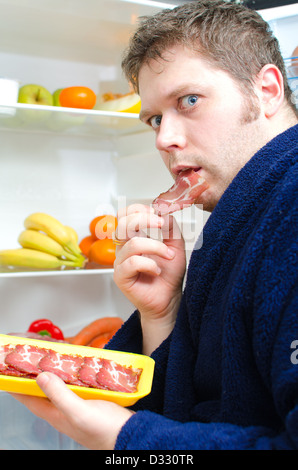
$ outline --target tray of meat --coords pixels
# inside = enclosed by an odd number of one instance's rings
[[[135,354],[75,345],[64,343],[58,343],[0,334],[0,390],[16,393],[38,396],[45,396],[35,381],[38,374],[44,371],[49,371],[59,376],[74,393],[85,399],[102,399],[112,401],[123,406],[131,406],[141,398],[149,394],[151,390],[154,368],[154,360],[147,356]]]

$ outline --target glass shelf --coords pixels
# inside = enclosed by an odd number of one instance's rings
[[[120,135],[127,135],[147,131],[147,126],[139,120],[138,114],[133,113],[109,112],[94,110],[87,110],[52,106],[34,105],[30,105],[18,103],[14,105],[0,105],[0,129],[15,131],[28,131],[59,134],[101,137],[110,137]]]
[[[102,268],[98,269],[76,269],[54,270],[46,270],[42,271],[32,270],[15,270],[7,269],[5,273],[3,269],[0,269],[0,278],[10,278],[10,279],[18,277],[18,278],[39,277],[48,277],[55,276],[53,277],[62,276],[84,276],[93,275],[111,274],[115,271],[111,268]]]

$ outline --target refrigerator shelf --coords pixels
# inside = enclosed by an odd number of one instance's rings
[[[13,105],[0,105],[0,129],[15,131],[28,131],[59,134],[66,135],[73,135],[101,137],[108,137],[133,134],[141,132],[148,131],[147,126],[138,120],[138,114],[134,113],[114,112],[108,112],[96,110],[88,110],[53,106],[35,105],[17,103]]]
[[[112,274],[114,270],[111,268],[101,268],[99,269],[71,269],[47,271],[24,271],[16,271],[8,270],[5,272],[0,272],[0,278],[8,278],[13,279],[13,278],[46,277],[69,276],[76,276],[101,275]]]

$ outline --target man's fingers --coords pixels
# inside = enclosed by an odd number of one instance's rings
[[[117,214],[117,218],[119,219],[126,216],[134,213],[138,213],[142,212],[146,213],[154,213],[154,209],[150,206],[147,206],[142,204],[135,203],[137,204],[132,204],[121,209],[120,208]]]
[[[127,240],[132,238],[136,236],[145,236],[148,234],[148,230],[157,229],[161,228],[163,224],[163,219],[159,216],[155,214],[149,212],[143,213],[134,213],[122,218],[118,220],[118,225],[116,231],[116,237],[120,240]]]
[[[125,244],[121,249],[118,254],[115,262],[115,266],[117,266],[130,257],[136,255],[141,256],[145,256],[156,255],[166,259],[172,259],[174,256],[176,254],[163,243],[159,241],[148,238],[138,237],[134,237]]]
[[[50,373],[44,372],[39,375],[36,380],[39,386],[56,408],[64,414],[68,416],[73,416],[74,410],[78,411],[78,409],[81,405],[81,401],[77,395],[73,393],[59,377],[55,375]]]
[[[168,216],[163,216],[163,224],[161,228],[161,231],[164,242],[166,242],[172,240],[180,240],[183,238],[182,235],[180,228],[175,218],[171,215],[166,215]]]

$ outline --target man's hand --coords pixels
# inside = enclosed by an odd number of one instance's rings
[[[116,258],[114,265],[114,278],[115,282],[121,290],[140,312],[143,335],[143,353],[149,355],[170,333],[174,326],[182,292],[182,285],[186,267],[186,261],[184,245],[184,241],[176,221],[172,216],[163,217],[157,216],[149,206],[133,205],[118,214],[118,221],[117,236],[128,240],[123,246],[117,247]],[[147,231],[160,230],[163,240],[153,239],[146,236]]]
[[[108,401],[98,400],[83,400],[70,390],[60,378],[51,373],[43,372],[37,378],[37,382],[48,398],[41,398],[18,394],[12,394],[15,398],[26,406],[32,412],[39,417],[45,420],[57,430],[65,434],[88,449],[97,450],[113,450],[115,445],[118,433],[127,420],[132,416],[133,412],[114,403]]]

